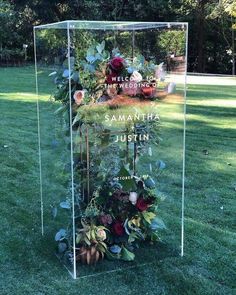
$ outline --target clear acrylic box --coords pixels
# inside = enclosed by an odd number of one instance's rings
[[[70,21],[34,26],[36,83],[38,98],[37,110],[38,114],[41,220],[42,228],[45,244],[60,260],[74,278],[123,270],[140,266],[148,267],[166,257],[183,255],[184,239],[184,189],[185,147],[185,116],[187,43],[188,23]]]

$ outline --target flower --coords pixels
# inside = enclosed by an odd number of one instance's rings
[[[97,229],[96,235],[98,239],[99,240],[104,241],[106,238],[106,233],[104,229],[98,228],[100,229]]]
[[[116,234],[118,236],[122,236],[124,233],[124,228],[122,222],[118,221],[114,222],[116,223],[113,223],[112,227],[114,234]]]
[[[81,105],[83,101],[85,95],[85,91],[83,90],[78,90],[77,92],[76,90],[73,96],[74,99],[76,104],[79,105]]]
[[[145,98],[153,98],[155,96],[156,92],[156,91],[155,87],[149,85],[145,85],[147,86],[143,86],[141,89],[141,92]]]
[[[138,194],[135,192],[130,192],[129,199],[130,202],[134,205],[136,205],[138,197]]]
[[[147,209],[150,204],[151,203],[141,197],[139,198],[138,199],[136,205],[137,209],[142,212],[146,210],[147,210]]]
[[[120,201],[125,203],[129,202],[129,193],[122,190],[121,190],[117,189],[119,190],[114,191],[112,195],[113,198]]]
[[[143,78],[142,77],[142,76],[138,71],[134,71],[130,77],[130,81],[133,81],[137,83],[141,82]]]
[[[111,224],[112,222],[112,218],[110,214],[104,214],[100,216],[100,220],[102,224],[106,226]]]
[[[106,79],[106,83],[109,84],[116,84],[121,83],[116,80],[118,80],[117,77],[118,77],[117,73],[111,71],[107,74]]]
[[[139,88],[137,82],[131,81],[130,82],[126,82],[122,83],[121,88],[122,86],[123,93],[130,96],[137,96],[135,95],[139,94],[140,89]]]
[[[111,60],[109,64],[111,69],[115,71],[116,72],[120,72],[122,71],[124,67],[125,61],[124,59],[118,56],[115,57]]]

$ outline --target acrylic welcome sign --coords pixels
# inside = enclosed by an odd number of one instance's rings
[[[66,267],[74,278],[133,267],[140,265],[150,265],[168,256],[183,254],[184,222],[184,161],[185,139],[185,109],[187,49],[187,23],[67,21],[34,27],[36,72],[38,104],[39,153],[41,214],[42,232],[46,243]]]

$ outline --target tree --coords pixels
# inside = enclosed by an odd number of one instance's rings
[[[235,75],[235,34],[234,30],[236,29],[236,1],[234,0],[219,0],[218,4],[213,10],[209,16],[211,18],[216,18],[220,19],[222,34],[227,44],[227,51],[228,55],[232,56],[232,61],[231,59],[232,67],[232,75]],[[226,31],[230,28],[231,30],[231,36],[228,36],[227,37]]]

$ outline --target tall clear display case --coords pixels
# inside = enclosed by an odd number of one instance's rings
[[[164,257],[183,255],[184,245],[184,192],[185,116],[187,41],[188,23],[127,22],[65,21],[34,27],[36,83],[38,98],[37,108],[38,118],[41,218],[42,232],[45,243],[64,265],[74,278],[134,268],[138,266],[149,267]]]

